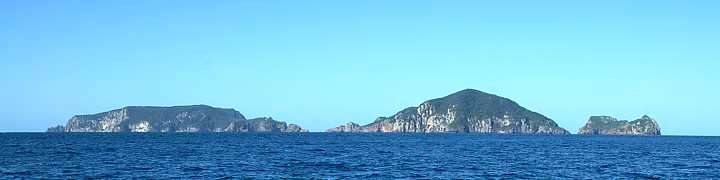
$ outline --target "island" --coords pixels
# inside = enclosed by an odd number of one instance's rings
[[[562,135],[571,134],[566,130],[562,128],[553,120],[539,113],[527,109],[512,100],[496,95],[472,89],[465,89],[440,98],[432,99],[413,107],[408,107],[388,117],[379,117],[371,123],[364,125],[351,122],[325,131],[332,133],[468,133],[501,134]],[[207,105],[189,105],[164,107],[156,106],[129,106],[101,113],[85,115],[76,115],[69,119],[66,124],[48,128],[46,132],[239,132],[273,132],[288,133],[307,132],[309,131],[297,125],[275,120],[270,117],[247,119],[239,112],[234,109],[212,107]],[[583,135],[630,135],[653,136],[661,135],[660,128],[656,120],[646,115],[633,121],[619,120],[610,116],[591,116],[585,125],[579,129],[578,134]]]
[[[635,121],[619,120],[610,116],[591,116],[587,122],[586,125],[579,129],[578,134],[585,135],[632,135],[653,136],[657,136],[661,135],[660,128],[656,120],[645,115]]]
[[[157,107],[155,106],[130,106],[97,114],[85,115],[77,115],[70,118],[65,126],[59,126],[48,128],[47,132],[308,132],[308,130],[304,129],[297,125],[275,120],[269,117],[247,119],[239,112],[233,109],[218,108],[206,105],[191,105],[187,106]]]
[[[434,99],[423,102],[419,106],[406,108],[389,117],[380,117],[370,124],[362,125],[351,122],[335,128],[329,129],[325,132],[349,132],[353,133],[364,132],[386,132],[409,133],[442,133],[446,132],[467,133],[510,134],[533,134],[566,135],[571,133],[557,125],[554,121],[541,114],[529,110],[506,98],[472,89],[466,89],[441,98]]]

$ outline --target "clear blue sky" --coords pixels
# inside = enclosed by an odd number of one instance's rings
[[[236,109],[249,117],[268,116],[319,131],[347,122],[369,123],[379,116],[388,116],[406,107],[467,88],[476,89],[510,98],[527,108],[545,114],[573,133],[592,115],[611,115],[621,119],[634,119],[646,114],[659,120],[664,134],[689,135],[719,135],[720,85],[720,1],[663,0],[611,1],[419,1],[169,1],[77,1],[5,0],[0,5],[0,131],[43,131],[49,126],[62,124],[74,114],[96,113],[131,105],[174,105],[205,104]]]

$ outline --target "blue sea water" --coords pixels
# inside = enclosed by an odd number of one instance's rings
[[[204,179],[227,178],[247,178],[270,179],[286,178],[355,179],[408,179],[431,178],[449,179],[508,178],[601,178],[684,178],[697,179],[720,178],[720,137],[688,137],[672,136],[650,137],[564,136],[483,135],[475,134],[337,134],[315,133],[289,134],[234,134],[218,133],[196,134],[129,133],[123,134],[79,133],[71,134],[43,133],[1,133],[0,138],[0,178],[199,178]]]

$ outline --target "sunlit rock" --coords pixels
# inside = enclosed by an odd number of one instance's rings
[[[648,135],[650,136],[661,135],[660,128],[656,120],[653,119],[646,115],[634,121],[618,120],[615,118],[608,116],[591,116],[585,126],[578,130],[578,134],[587,135]]]
[[[147,106],[130,106],[119,109],[101,113],[89,115],[78,115],[71,118],[64,127],[60,126],[48,128],[48,132],[306,132],[308,131],[296,125],[274,120],[271,118],[259,118],[247,120],[242,114],[233,109],[229,109],[217,108],[205,105],[193,105],[191,106],[157,107]]]
[[[419,133],[454,132],[477,133],[510,134],[552,134],[559,135],[570,134],[565,129],[561,128],[552,120],[538,113],[531,111],[520,106],[512,100],[498,96],[471,89],[466,89],[444,97],[427,101],[416,107],[409,107],[389,117],[379,117],[372,123],[362,126],[352,123],[326,130],[329,132],[398,132]]]

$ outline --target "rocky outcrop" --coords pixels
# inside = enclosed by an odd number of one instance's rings
[[[205,105],[194,105],[190,106],[157,107],[147,106],[131,106],[98,114],[73,116],[64,127],[60,126],[49,128],[47,132],[306,132],[308,131],[296,125],[274,120],[271,118],[259,118],[247,120],[242,114],[233,109],[229,109],[217,108]]]
[[[552,120],[540,114],[521,107],[515,102],[506,98],[471,89],[466,89],[444,97],[424,102],[417,107],[409,107],[389,117],[379,117],[372,123],[362,126],[352,123],[326,130],[329,132],[390,132],[425,133],[448,132],[483,133],[504,134],[552,134],[559,135],[570,134],[565,129],[561,128]]]
[[[47,132],[64,132],[65,127],[63,126],[54,126],[56,127],[51,127],[47,129]]]
[[[273,120],[270,116],[266,118],[259,118],[251,119],[243,121],[237,121],[230,124],[225,130],[229,132],[308,132],[307,130],[303,129],[299,126],[294,124],[286,124],[286,123]]]
[[[661,135],[660,127],[656,121],[648,116],[645,115],[635,121],[618,120],[615,118],[608,116],[591,116],[585,126],[579,129],[578,134],[585,135],[643,135],[652,136]]]
[[[342,125],[335,128],[328,129],[326,132],[367,132],[368,128],[364,128],[358,124],[350,122],[345,125]]]

